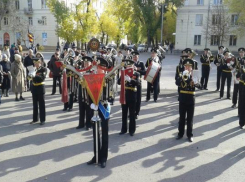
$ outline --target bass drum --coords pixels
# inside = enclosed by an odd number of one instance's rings
[[[160,65],[157,63],[152,61],[150,66],[148,68],[144,77],[144,81],[145,80],[150,83],[153,83],[160,69]]]

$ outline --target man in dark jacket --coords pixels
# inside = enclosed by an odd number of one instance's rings
[[[54,57],[52,57],[50,61],[48,66],[49,66],[50,71],[52,72],[53,78],[53,85],[52,94],[50,95],[54,95],[56,92],[56,84],[58,80],[58,82],[60,95],[62,93],[61,88],[61,72],[60,68],[56,66],[55,62],[58,61],[59,61],[60,58],[59,55],[60,57],[59,53],[56,52]]]
[[[27,68],[28,66],[32,66],[33,65],[34,67],[33,61],[34,60],[32,60],[34,56],[33,57],[33,52],[30,48],[29,53],[27,57],[25,57],[24,61],[24,65],[26,68],[26,78],[28,76],[29,72]],[[30,82],[27,78],[27,83],[26,81],[27,85],[27,89],[30,90]]]

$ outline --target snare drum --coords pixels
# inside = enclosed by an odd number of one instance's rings
[[[153,83],[160,69],[160,65],[157,63],[153,61],[152,61],[150,66],[148,68],[144,77],[144,81],[145,80],[150,83]]]

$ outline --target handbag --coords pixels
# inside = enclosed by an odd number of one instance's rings
[[[53,74],[50,70],[49,74],[49,78],[53,78]]]

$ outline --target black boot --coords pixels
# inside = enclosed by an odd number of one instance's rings
[[[6,89],[6,95],[4,96],[9,97],[9,91],[10,90]]]

